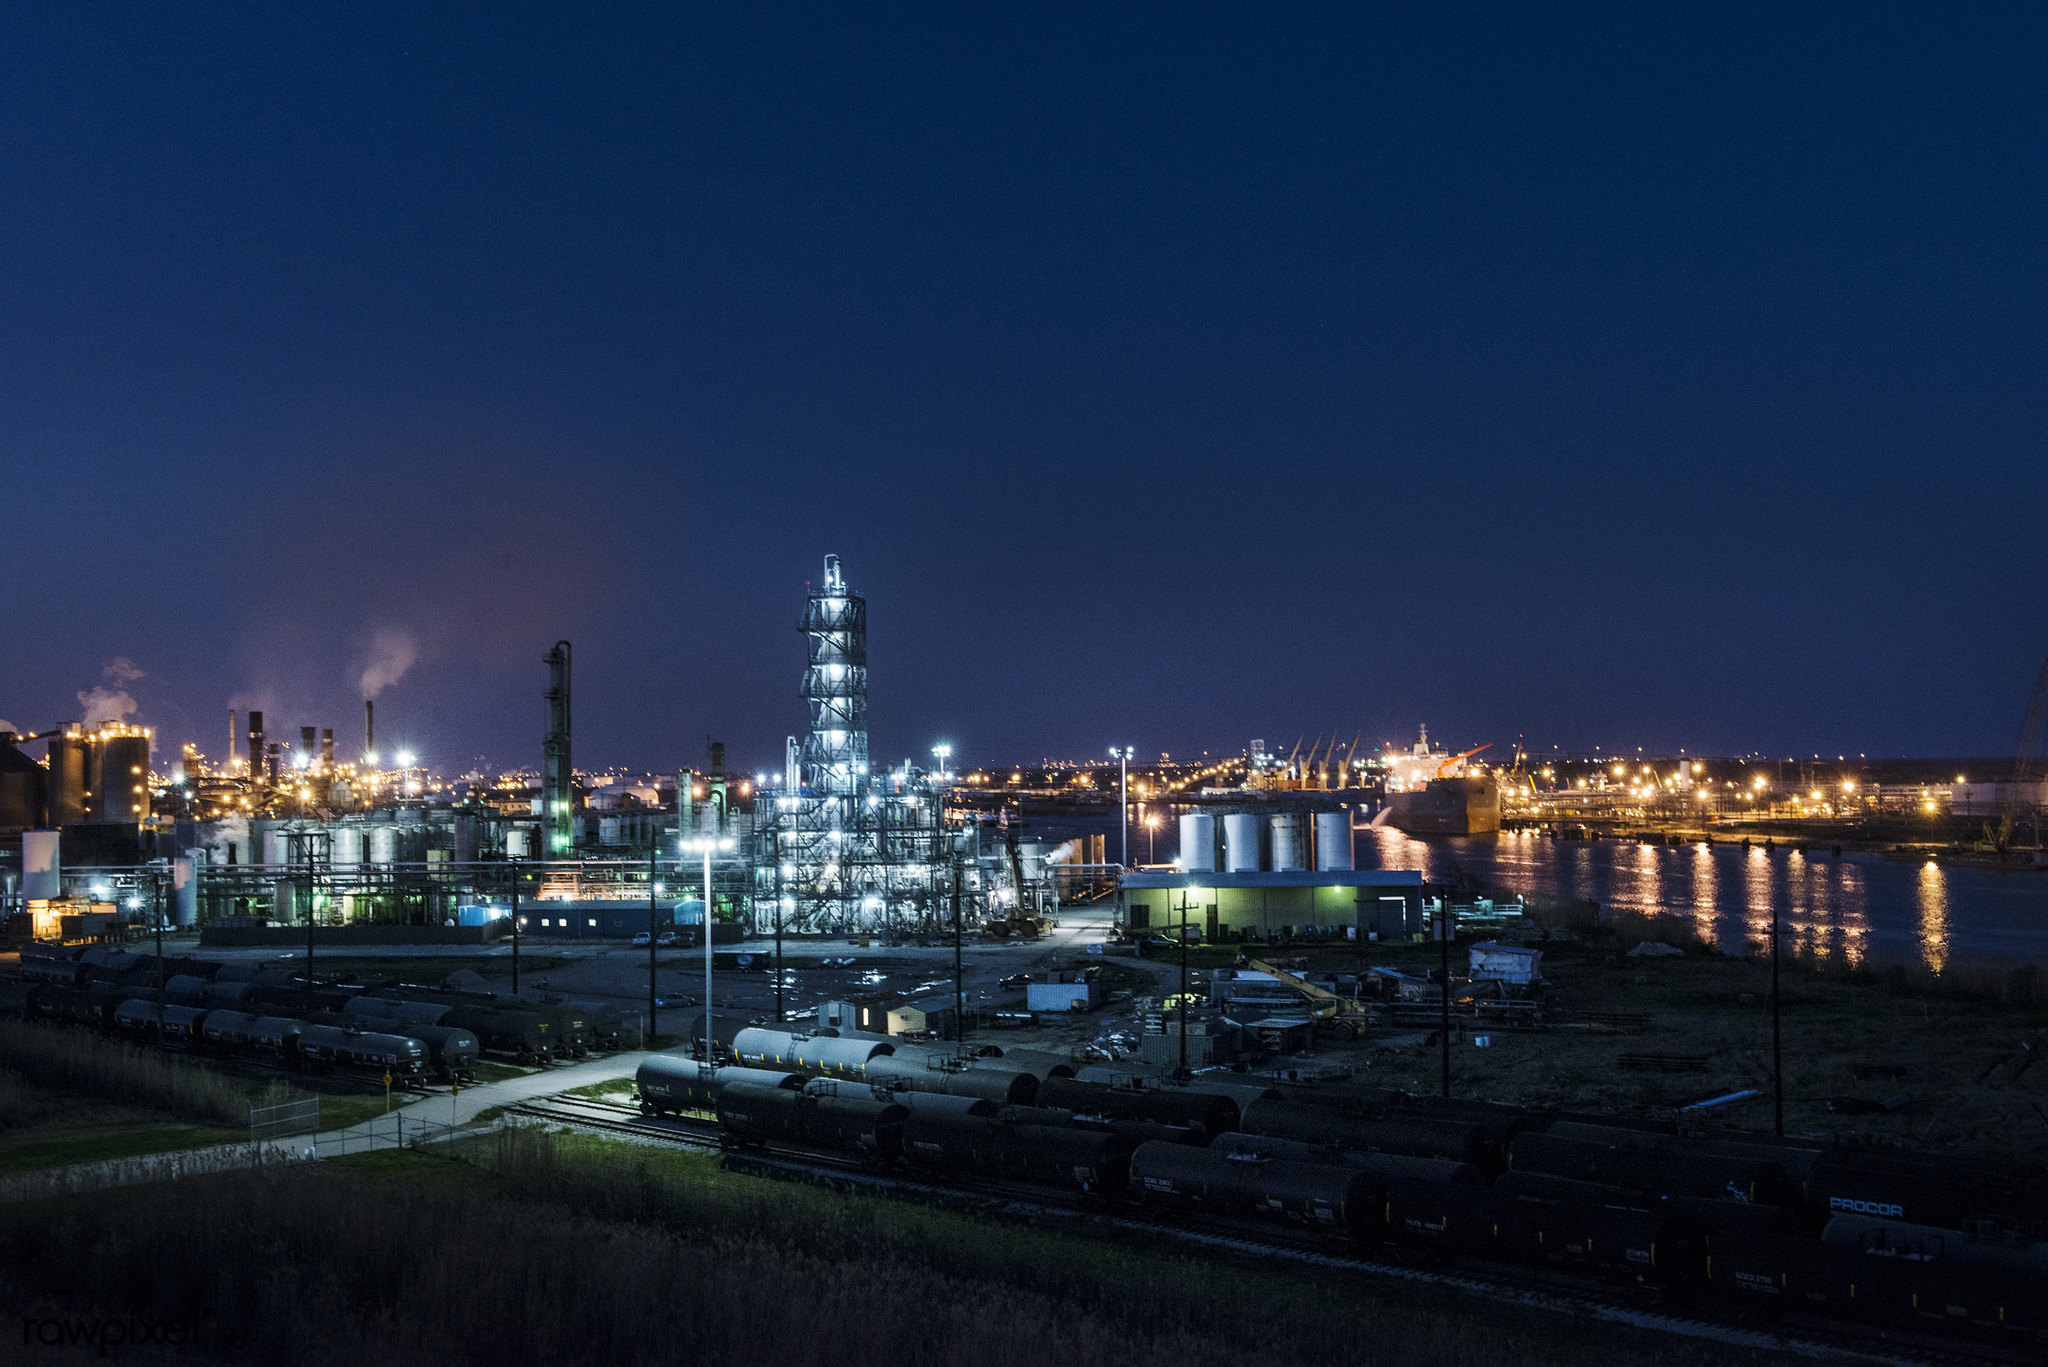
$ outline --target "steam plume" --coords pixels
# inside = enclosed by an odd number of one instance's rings
[[[372,637],[369,654],[369,663],[360,676],[359,684],[365,699],[373,699],[384,689],[398,682],[417,659],[417,643],[411,631],[400,628],[381,628]]]

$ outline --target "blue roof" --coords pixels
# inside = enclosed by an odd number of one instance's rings
[[[1174,872],[1133,871],[1122,875],[1121,886],[1126,889],[1351,887],[1372,888],[1419,889],[1423,880],[1418,870],[1356,870],[1224,872]]]

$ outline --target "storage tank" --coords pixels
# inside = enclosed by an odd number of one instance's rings
[[[623,844],[621,818],[614,816],[604,816],[599,819],[599,844],[607,846],[617,846]]]
[[[197,921],[198,887],[197,867],[195,858],[187,854],[172,860],[173,922],[182,927],[194,926]]]
[[[44,824],[47,807],[47,776],[45,770],[17,749],[12,733],[0,733],[0,828],[13,829],[37,828]]]
[[[524,827],[512,827],[505,831],[505,850],[507,858],[525,858],[530,856],[531,850],[530,832]]]
[[[391,826],[377,826],[369,829],[368,836],[369,862],[380,864],[396,863],[398,858],[398,833],[396,828]]]
[[[1183,871],[1209,872],[1215,869],[1216,824],[1214,816],[1205,813],[1191,812],[1180,816],[1180,864]]]
[[[1271,834],[1272,868],[1277,871],[1301,870],[1305,867],[1304,819],[1300,814],[1273,815],[1269,820]]]
[[[330,862],[334,865],[354,865],[362,862],[363,836],[360,829],[352,826],[335,826],[330,829]]]
[[[1251,872],[1260,870],[1260,819],[1255,813],[1231,813],[1224,817],[1225,872]]]
[[[279,865],[285,862],[285,845],[280,833],[273,829],[261,832],[261,863],[267,866]]]
[[[32,830],[23,833],[23,872],[22,893],[25,899],[55,899],[62,896],[60,861],[60,833],[54,830]]]
[[[52,828],[86,821],[86,743],[82,737],[65,735],[51,738],[48,745],[47,793],[49,824]]]
[[[109,823],[140,823],[150,816],[149,777],[150,740],[146,732],[132,730],[118,734],[102,734],[100,741],[103,792],[96,794],[102,820]]]
[[[1352,830],[1349,813],[1345,811],[1318,812],[1315,817],[1316,852],[1316,868],[1320,871],[1350,870],[1355,867]]]

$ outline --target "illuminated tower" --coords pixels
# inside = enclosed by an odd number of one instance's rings
[[[805,785],[816,794],[852,794],[865,782],[868,766],[865,613],[865,599],[847,589],[836,554],[825,556],[823,583],[808,598],[801,630],[808,640],[808,662],[802,690],[808,706],[810,730],[802,749],[802,772]]]
[[[548,706],[548,729],[544,738],[542,779],[543,817],[546,859],[569,858],[573,842],[573,774],[571,754],[571,708],[570,645],[566,640],[557,642],[544,658],[550,670],[550,684],[545,696]]]

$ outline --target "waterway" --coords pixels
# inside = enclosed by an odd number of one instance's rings
[[[1877,854],[1749,850],[1731,844],[1664,846],[1615,841],[1562,841],[1520,832],[1483,837],[1413,837],[1381,827],[1357,832],[1358,866],[1421,871],[1427,881],[1442,881],[1460,868],[1480,885],[1567,899],[1592,899],[1607,907],[1688,919],[1701,939],[1733,954],[1765,942],[1774,907],[1794,946],[1824,959],[1839,957],[1852,965],[1920,963],[1938,973],[1952,962],[2048,965],[2048,873],[1896,861]]]

